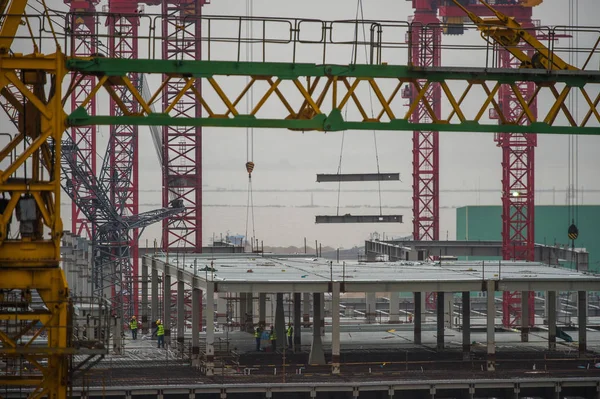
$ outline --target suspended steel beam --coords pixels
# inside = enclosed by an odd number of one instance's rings
[[[317,174],[317,182],[353,182],[376,181],[400,181],[400,173],[374,173],[366,174]]]
[[[390,65],[329,65],[277,63],[178,60],[131,60],[95,58],[67,60],[69,70],[100,77],[88,100],[105,90],[111,97],[118,97],[116,92],[130,91],[139,103],[139,109],[128,109],[126,103],[120,102],[122,115],[89,115],[83,106],[73,111],[66,122],[71,126],[102,125],[150,125],[279,128],[326,131],[359,130],[449,131],[462,132],[582,134],[600,135],[600,131],[596,126],[600,121],[600,71],[553,71],[529,69],[510,70],[489,68],[417,67]],[[523,82],[531,82],[535,87],[534,96],[528,101],[521,99],[522,112],[516,116],[507,115],[495,97],[503,84],[515,88]],[[162,84],[153,89],[150,101],[146,101],[128,77],[131,72],[161,75]],[[162,113],[153,112],[150,106],[160,95],[162,88],[173,79],[184,79],[179,95],[173,97]],[[178,112],[183,95],[194,99],[202,108],[201,116],[181,116]],[[442,90],[441,101],[448,104],[439,116],[434,111],[434,105],[427,95],[431,85],[439,84]],[[252,86],[257,86],[255,91],[264,93],[250,113],[246,114],[241,105]],[[585,101],[579,110],[586,115],[579,121],[575,121],[568,101],[572,96],[582,96]],[[365,110],[371,106],[358,93],[367,87],[373,89],[375,113],[369,116]],[[250,76],[249,82],[226,92],[221,88],[235,86],[235,76]],[[413,122],[412,116],[417,107],[427,114],[426,122]],[[284,107],[288,115],[273,119],[270,112],[273,107]],[[546,106],[536,114],[531,109],[541,98]],[[408,106],[398,93],[407,90],[412,93]],[[360,110],[345,116],[347,107]],[[490,112],[498,119],[489,120]],[[202,83],[202,93],[195,88]]]
[[[316,223],[402,223],[403,215],[353,215],[348,214],[340,216],[316,216]]]

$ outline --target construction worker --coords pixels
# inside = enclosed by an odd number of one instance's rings
[[[130,329],[132,333],[132,339],[135,340],[137,339],[137,332],[138,326],[136,316],[132,316],[132,317],[129,324]]]
[[[256,351],[260,351],[261,336],[263,331],[260,325],[258,325],[255,330],[254,335],[256,342]]]
[[[294,332],[293,328],[292,323],[289,323],[286,332],[287,337],[288,341],[288,345],[290,349],[293,349],[293,332]]]
[[[273,326],[271,326],[269,337],[272,347],[272,351],[275,352],[276,352],[276,344],[277,336]]]
[[[155,332],[157,336],[158,340],[158,348],[160,348],[162,344],[162,348],[164,348],[164,325],[162,324],[162,320],[158,319],[156,323],[157,328]]]

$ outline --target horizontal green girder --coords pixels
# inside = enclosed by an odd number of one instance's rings
[[[68,59],[67,66],[70,70],[97,76],[123,77],[130,73],[155,74],[209,79],[215,76],[237,76],[276,77],[280,79],[298,79],[304,77],[345,78],[382,79],[399,79],[403,81],[423,81],[444,83],[452,80],[480,84],[484,82],[513,85],[525,81],[535,82],[540,87],[553,87],[557,82],[582,90],[587,85],[600,82],[600,72],[580,71],[552,71],[525,69],[494,69],[450,67],[420,68],[396,65],[330,65],[248,62],[210,61],[137,60],[106,58],[99,57],[86,59]],[[391,121],[368,121],[344,120],[342,113],[338,108],[327,110],[322,109],[311,119],[282,117],[278,119],[264,118],[253,115],[205,116],[200,118],[174,117],[161,113],[152,113],[148,115],[134,115],[124,112],[124,116],[89,116],[84,108],[79,108],[67,117],[68,126],[110,125],[161,126],[167,125],[180,126],[282,128],[296,130],[340,131],[347,130],[445,131],[460,132],[517,133],[600,135],[600,128],[585,123],[581,126],[572,126],[568,123],[556,124],[536,121],[530,124],[496,123],[480,123],[474,120],[459,121],[455,119],[449,123],[438,116],[435,122],[423,123],[412,123],[408,117],[399,116]]]
[[[298,130],[312,130],[333,131],[356,130],[397,131],[425,131],[458,132],[509,133],[579,134],[584,135],[600,135],[600,127],[576,127],[552,126],[541,122],[529,125],[500,125],[494,124],[484,125],[471,122],[447,124],[427,123],[412,123],[405,120],[397,120],[390,122],[366,122],[344,121],[337,116],[334,123],[324,114],[308,120],[260,119],[244,116],[233,118],[175,118],[162,114],[154,114],[150,116],[87,116],[81,109],[67,117],[69,126],[108,125],[157,126],[192,126],[215,127],[227,127],[280,128]]]
[[[123,59],[98,57],[89,59],[81,58],[67,60],[67,68],[72,71],[99,76],[124,76],[129,73],[162,74],[192,77],[233,76],[273,76],[283,79],[293,79],[301,77],[323,77],[327,76],[377,78],[426,79],[433,82],[448,80],[475,80],[498,81],[502,83],[510,83],[528,81],[540,83],[547,82],[562,82],[578,88],[587,83],[600,83],[600,72],[582,71],[553,71],[526,69],[478,68],[468,67],[438,67],[426,68],[401,65],[368,65],[362,64],[346,65],[295,63],[255,62],[172,60]]]

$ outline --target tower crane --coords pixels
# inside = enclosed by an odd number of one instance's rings
[[[439,223],[440,218],[439,197],[439,131],[413,131],[413,138],[413,239],[418,241],[439,240]],[[441,35],[440,22],[437,15],[438,9],[438,0],[412,0],[412,5],[415,11],[409,38],[411,46],[410,64],[419,67],[441,67]],[[412,123],[430,122],[429,114],[425,103],[431,104],[434,114],[439,116],[441,112],[441,88],[439,83],[432,83],[424,97],[427,101],[419,103],[411,117]],[[435,293],[427,293],[425,302],[428,309],[435,309],[437,297]],[[412,103],[416,96],[408,85],[401,95]],[[419,297],[414,300],[420,302]]]
[[[534,260],[534,194],[534,154],[537,141],[537,134],[500,133],[495,135],[495,140],[502,149],[503,154],[502,201],[503,206],[502,219],[503,259]],[[532,19],[532,7],[542,4],[542,0],[514,1],[510,4],[494,7],[482,0],[475,6],[465,6],[462,2],[451,0],[476,25],[484,40],[498,48],[500,67],[557,70],[578,70],[547,48],[535,35],[535,29]],[[537,108],[535,102],[529,105],[530,118],[523,118],[525,111],[523,105],[535,97],[535,86],[533,82],[524,82],[516,86],[502,85],[499,91],[499,103],[504,117],[499,122],[503,124],[524,124],[537,117]],[[534,324],[534,293],[530,292],[527,298],[523,298],[520,292],[503,292],[503,324],[507,327],[514,327],[521,323],[524,340],[529,327]],[[522,316],[525,305],[528,309],[529,321],[523,323]],[[565,90],[561,95],[567,96],[569,90]]]

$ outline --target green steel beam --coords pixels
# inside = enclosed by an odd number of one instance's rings
[[[502,83],[510,83],[528,81],[539,83],[554,82],[565,83],[576,88],[591,83],[600,83],[600,71],[553,71],[529,69],[512,69],[461,67],[444,67],[426,68],[401,65],[335,65],[329,64],[323,65],[304,63],[246,62],[220,61],[168,60],[120,59],[99,57],[88,59],[67,59],[67,68],[72,71],[99,76],[124,76],[129,73],[162,74],[192,77],[233,76],[273,76],[285,79],[293,79],[301,77],[327,77],[331,76],[346,77],[424,79],[435,82],[449,80],[469,80],[498,81]]]
[[[215,76],[242,76],[275,77],[282,79],[298,79],[302,77],[333,77],[375,79],[398,79],[406,81],[424,81],[445,83],[449,81],[478,82],[509,84],[526,81],[536,82],[540,87],[552,86],[557,83],[576,88],[600,82],[600,72],[582,71],[554,71],[523,69],[493,69],[448,67],[422,68],[394,65],[328,65],[250,62],[147,60],[115,59],[99,57],[86,59],[67,59],[67,68],[81,73],[102,76],[120,77],[132,72],[194,78],[211,78]],[[593,126],[578,126],[560,125],[538,122],[527,125],[486,123],[482,124],[475,121],[424,123],[412,123],[404,117],[385,122],[373,121],[346,121],[339,109],[324,111],[311,119],[280,119],[258,118],[252,115],[243,115],[224,117],[175,118],[166,114],[154,113],[149,115],[89,116],[83,107],[71,112],[67,119],[68,126],[111,125],[160,126],[168,125],[179,126],[280,128],[298,130],[338,131],[349,130],[472,132],[497,133],[527,133],[600,135],[600,128]]]
[[[389,122],[366,122],[344,121],[341,116],[331,117],[323,114],[309,120],[261,119],[245,116],[234,118],[175,118],[162,114],[155,114],[143,117],[137,116],[88,116],[83,109],[79,109],[67,117],[68,126],[111,125],[156,126],[190,126],[242,128],[246,127],[263,128],[279,128],[297,130],[319,130],[332,132],[350,130],[403,131],[475,132],[488,133],[520,133],[600,135],[600,127],[579,127],[553,126],[541,122],[529,125],[501,125],[491,124],[487,125],[470,122],[447,124],[425,123],[414,123],[404,120],[397,120]],[[339,111],[335,110],[330,114],[339,114]]]

